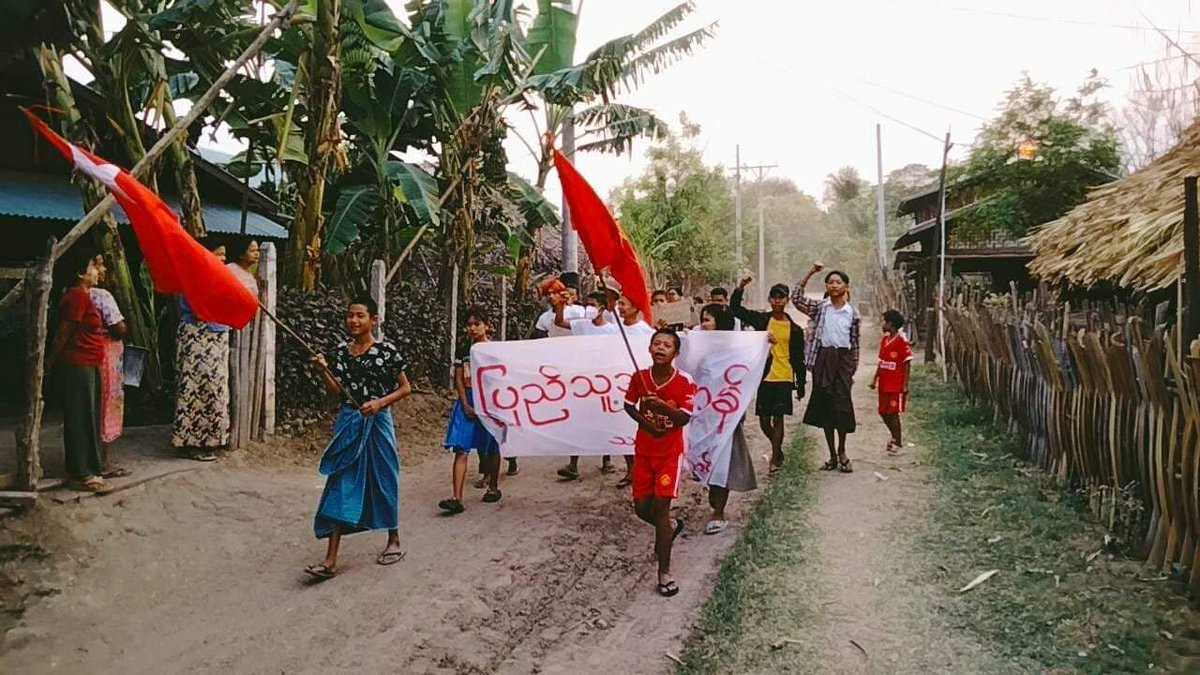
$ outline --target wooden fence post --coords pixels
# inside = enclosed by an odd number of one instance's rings
[[[27,407],[26,416],[19,427],[16,436],[18,475],[18,485],[20,489],[35,492],[41,476],[40,453],[40,437],[44,404],[42,393],[45,376],[45,353],[48,328],[49,297],[52,285],[53,256],[48,253],[47,258],[40,261],[27,271],[25,298],[25,349],[24,360],[28,367],[25,390]],[[47,248],[52,252],[55,242],[51,237]]]
[[[1200,336],[1200,208],[1197,196],[1197,176],[1185,177],[1185,207],[1183,221],[1183,231],[1185,262],[1185,274],[1182,284],[1186,292],[1187,304],[1185,317],[1186,327],[1181,344],[1188,345],[1194,339]]]
[[[386,316],[386,287],[387,269],[383,260],[376,260],[371,263],[369,281],[369,293],[376,303],[378,308],[379,323],[373,332],[373,336],[376,341],[382,341],[384,337],[382,326]]]
[[[263,383],[261,432],[265,435],[275,434],[276,414],[276,326],[274,321],[263,321],[262,326],[260,350],[262,363]],[[262,291],[262,299],[266,309],[274,315],[277,311],[278,271],[278,254],[274,243],[264,243],[261,248],[258,274]]]

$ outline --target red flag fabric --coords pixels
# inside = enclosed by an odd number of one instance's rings
[[[198,319],[243,328],[257,313],[258,300],[220,261],[182,228],[174,212],[153,192],[139,182],[128,172],[65,140],[29,111],[21,109],[34,128],[80,170],[104,184],[112,193],[130,221],[157,291],[162,294],[182,294]]]
[[[636,252],[606,206],[590,185],[563,154],[554,148],[554,160],[573,225],[594,266],[598,271],[606,269],[621,286],[622,293],[641,311],[646,321],[653,326],[653,318],[650,294]]]

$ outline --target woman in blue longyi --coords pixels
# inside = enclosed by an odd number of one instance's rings
[[[316,356],[312,359],[328,391],[340,395],[341,405],[331,439],[321,459],[319,472],[327,478],[314,521],[315,536],[329,539],[326,557],[318,564],[307,567],[304,572],[320,581],[336,576],[338,549],[342,535],[371,530],[388,529],[387,544],[376,560],[379,565],[390,565],[404,558],[398,535],[399,460],[390,406],[409,395],[411,387],[406,374],[406,363],[393,345],[373,340],[372,331],[379,319],[376,303],[369,297],[354,298],[347,307],[345,318],[350,340],[326,356]]]

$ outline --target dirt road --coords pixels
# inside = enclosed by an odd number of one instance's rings
[[[323,482],[313,469],[288,463],[232,460],[212,469],[171,476],[119,494],[74,505],[45,504],[33,515],[8,521],[1,527],[38,533],[51,558],[51,571],[37,580],[34,599],[1,645],[0,671],[27,674],[83,671],[97,673],[286,673],[373,672],[450,673],[669,672],[695,612],[707,594],[721,556],[733,542],[746,499],[732,498],[734,528],[716,537],[700,535],[706,517],[701,490],[689,483],[679,505],[689,525],[674,554],[681,595],[665,600],[654,593],[651,530],[634,518],[625,492],[614,488],[618,475],[601,476],[598,459],[583,459],[584,480],[563,484],[553,478],[558,459],[522,460],[520,476],[503,480],[504,499],[498,504],[483,504],[471,493],[466,513],[449,519],[437,514],[436,502],[448,494],[450,459],[433,450],[427,435],[423,445],[407,442],[401,482],[401,527],[408,558],[391,568],[373,564],[384,535],[363,533],[344,540],[340,577],[309,586],[300,570],[321,558],[324,544],[312,538],[311,519]]]

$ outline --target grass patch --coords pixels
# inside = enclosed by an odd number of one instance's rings
[[[953,592],[981,573],[996,568],[1000,573],[968,594],[944,594],[934,600],[954,628],[972,631],[997,653],[1053,669],[1091,673],[1146,672],[1153,662],[1155,670],[1175,672],[1180,663],[1159,635],[1198,620],[1181,598],[1163,584],[1138,581],[1141,566],[1105,549],[1104,530],[1091,521],[1080,500],[1055,488],[1044,475],[1022,463],[1021,438],[992,422],[991,410],[970,405],[957,386],[942,384],[935,370],[913,370],[911,433],[923,445],[937,488],[929,521],[917,536],[918,548],[929,553],[924,576],[942,579],[938,585]]]
[[[802,651],[791,646],[783,650],[773,650],[770,643],[781,637],[795,634],[797,627],[811,622],[819,592],[814,579],[808,578],[810,547],[815,538],[808,517],[815,495],[815,480],[808,460],[814,446],[811,438],[798,430],[792,442],[788,462],[770,481],[732,550],[722,563],[712,593],[683,649],[679,674],[730,672],[793,672],[805,661]]]

